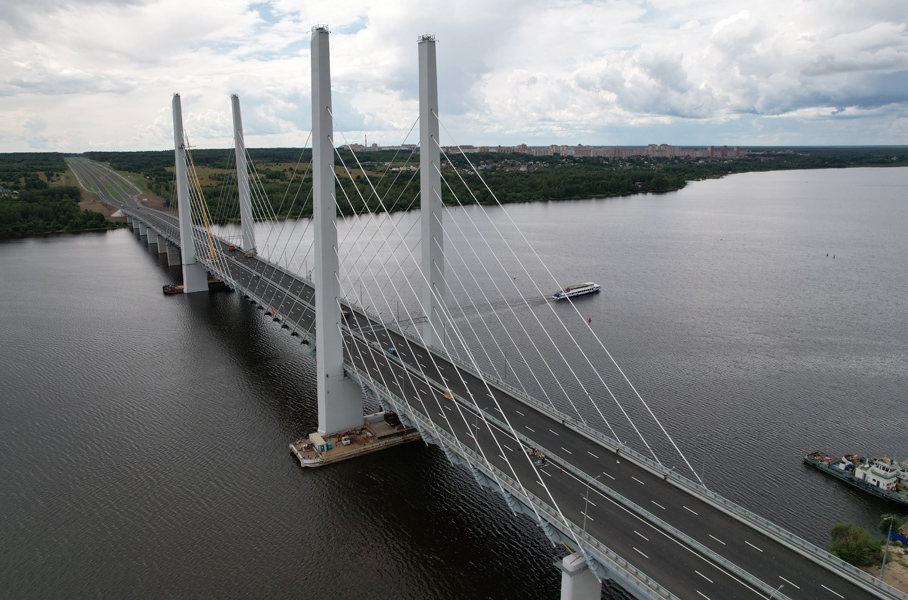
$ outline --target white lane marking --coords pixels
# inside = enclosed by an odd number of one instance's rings
[[[445,405],[445,408],[450,411],[453,411],[453,408],[449,406]]]
[[[615,480],[615,477],[614,477],[606,472],[603,471],[603,474],[610,478],[610,479]]]
[[[513,449],[509,447],[505,444],[502,444],[506,449],[512,452],[514,451]]]
[[[644,553],[635,547],[633,547],[634,550],[643,556],[648,559],[649,557]]]
[[[699,571],[695,570],[695,573],[699,575],[709,582],[711,583],[715,583],[710,579],[701,573]]]
[[[665,510],[665,507],[661,505],[654,501],[651,501],[653,504],[662,509]]]
[[[443,419],[447,419],[446,418],[444,414],[439,412],[439,414],[438,412],[439,416]]]
[[[727,545],[723,541],[717,538],[711,534],[709,534],[709,538],[710,537],[723,545]]]
[[[783,577],[779,576],[779,578],[796,588],[796,589],[800,589],[800,586],[797,585]]]
[[[542,470],[544,471],[541,472],[550,477],[552,477],[552,475],[546,471]]]
[[[595,458],[598,459],[599,457],[591,452],[589,451],[586,452]]]
[[[704,598],[708,599],[706,600],[711,600],[710,598],[698,590],[697,589],[697,593]]]
[[[585,516],[585,518],[586,518],[591,521],[594,521],[594,519],[582,511],[581,510],[581,514]]]
[[[515,412],[520,415],[522,416],[526,416],[524,414],[519,411],[518,412],[515,408]]]
[[[596,504],[591,501],[587,500],[587,502],[588,504],[594,506],[595,508]]]
[[[572,452],[563,447],[560,448],[569,454],[572,454]]]
[[[637,478],[633,476],[632,475],[632,479],[633,479],[639,483],[643,485],[645,485],[645,483]]]
[[[841,598],[845,598],[842,595],[832,590],[826,586],[821,584],[821,587]]]
[[[524,427],[530,431],[535,433],[535,431],[531,428],[528,426],[526,426]]]
[[[696,515],[698,515],[698,513],[687,507],[683,505],[682,504],[683,508]]]
[[[649,539],[642,534],[638,532],[635,529],[634,533],[643,539],[647,541],[649,541]]]
[[[504,455],[499,454],[499,458],[500,457],[505,460],[507,461],[507,460]]]
[[[554,430],[549,429],[549,431],[557,436],[561,435],[559,434],[558,433],[553,431]]]
[[[745,543],[750,546],[756,549],[762,553],[764,551],[758,547],[745,540]]]

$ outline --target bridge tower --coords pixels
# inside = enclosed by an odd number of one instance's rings
[[[242,239],[242,249],[246,252],[255,252],[254,220],[251,205],[250,191],[240,105],[238,96],[234,93],[231,97],[234,130],[235,150],[239,202],[241,219]]]
[[[445,293],[443,238],[443,218],[441,194],[438,102],[435,39],[433,35],[426,34],[419,37],[419,101],[420,137],[421,253],[422,273],[427,283],[423,291],[422,305],[426,313],[427,320],[423,328],[423,340],[426,346],[445,350],[445,328],[441,303]]]
[[[193,241],[193,233],[185,158],[185,150],[182,120],[180,94],[173,94],[173,113],[177,193],[184,293],[208,292],[208,280],[207,271],[204,266],[197,262],[195,248]]]
[[[329,32],[326,26],[316,26],[312,28],[311,51],[312,137],[313,206],[315,266],[314,275],[316,316],[315,321],[317,349],[316,353],[318,388],[318,433],[323,434],[341,431],[364,424],[362,393],[358,384],[346,376],[343,364],[343,344],[340,325],[341,321],[337,244],[333,133],[331,99]]]

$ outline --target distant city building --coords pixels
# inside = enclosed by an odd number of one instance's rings
[[[442,152],[449,155],[476,152],[509,154],[514,153],[535,156],[550,156],[554,155],[588,157],[621,158],[635,156],[666,158],[684,157],[693,158],[737,158],[747,155],[748,151],[736,146],[730,149],[726,146],[711,146],[700,148],[685,148],[663,144],[634,147],[591,146],[579,145],[575,146],[563,145],[533,146],[520,144],[516,146],[445,146],[441,148]],[[398,146],[382,146],[374,143],[368,146],[357,144],[349,144],[342,147],[356,152],[383,151],[391,150],[416,152],[418,148],[414,143]]]

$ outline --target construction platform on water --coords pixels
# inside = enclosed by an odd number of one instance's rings
[[[290,449],[300,462],[302,467],[319,467],[405,443],[421,439],[419,432],[415,428],[402,425],[395,412],[387,411],[365,416],[363,426],[322,436],[318,433],[311,433],[308,438],[302,438],[290,444]]]

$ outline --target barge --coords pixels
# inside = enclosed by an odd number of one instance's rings
[[[814,452],[804,457],[804,463],[875,496],[908,506],[908,460],[900,464],[891,459],[883,457],[875,457],[868,459],[852,454],[836,459],[823,452]]]

